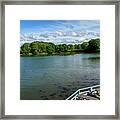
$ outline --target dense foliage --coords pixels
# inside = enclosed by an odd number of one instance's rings
[[[23,55],[31,56],[31,55],[35,56],[33,55],[37,56],[36,55],[53,54],[58,54],[70,52],[82,52],[80,51],[84,52],[99,51],[100,49],[100,39],[92,39],[88,42],[84,42],[81,44],[71,44],[65,45],[67,44],[62,44],[56,45],[52,43],[44,42],[37,41],[30,43],[24,43],[20,48],[20,54]]]

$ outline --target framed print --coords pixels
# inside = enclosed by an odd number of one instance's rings
[[[106,119],[119,119],[119,76],[119,60],[118,62],[119,54],[119,1],[113,1],[74,1],[71,0],[67,1],[8,1],[1,2],[2,7],[1,18],[1,54],[1,95],[1,118],[6,119],[6,118],[11,119],[55,119],[59,118],[64,119],[66,118],[71,119],[99,119],[97,118]]]

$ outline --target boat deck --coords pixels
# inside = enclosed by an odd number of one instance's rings
[[[96,85],[96,86],[89,87],[80,89],[75,92],[65,100],[100,100],[100,85]]]
[[[96,89],[95,91],[85,94],[81,94],[77,96],[76,100],[100,100],[100,89]]]

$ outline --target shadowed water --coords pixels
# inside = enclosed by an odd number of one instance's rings
[[[96,53],[92,54],[93,53],[89,54],[82,53],[84,54],[78,54],[65,56],[61,56],[55,55],[57,56],[50,56],[30,57],[21,57],[20,60],[20,99],[23,100],[63,100],[67,98],[70,95],[77,90],[77,89],[94,85],[100,84],[100,54]]]

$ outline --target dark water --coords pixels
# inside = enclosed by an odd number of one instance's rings
[[[79,54],[64,56],[51,56],[31,57],[21,57],[20,60],[20,99],[23,100],[59,100],[63,100],[67,98],[70,95],[77,90],[77,89],[94,85],[100,84],[100,54],[93,53],[95,54]]]

